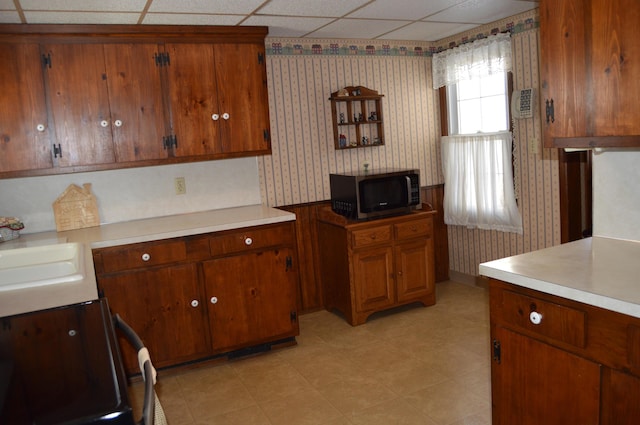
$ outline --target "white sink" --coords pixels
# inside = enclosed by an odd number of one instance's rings
[[[56,244],[4,250],[0,250],[0,292],[67,283],[77,282],[84,278],[83,250],[79,243],[61,243]]]

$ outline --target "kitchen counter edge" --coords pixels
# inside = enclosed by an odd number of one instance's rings
[[[598,237],[593,237],[480,264],[479,271],[482,276],[498,279],[512,284],[635,317],[640,318],[640,242]]]

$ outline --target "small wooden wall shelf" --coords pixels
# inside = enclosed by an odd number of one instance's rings
[[[384,145],[384,134],[382,104],[381,100],[383,96],[376,91],[362,86],[348,86],[342,89],[332,93],[330,98],[332,111],[335,149],[337,150]]]

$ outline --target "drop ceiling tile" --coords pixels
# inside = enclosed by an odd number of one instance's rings
[[[189,13],[214,14],[247,14],[251,13],[265,1],[263,0],[189,0],[153,0],[148,12],[166,12]]]
[[[426,21],[453,22],[483,24],[488,23],[523,12],[535,8],[538,4],[528,1],[504,0],[468,0],[463,3],[459,4],[437,14],[430,16]]]
[[[298,0],[294,1],[288,0],[271,0],[262,8],[257,13],[262,14],[292,16],[338,17],[343,16],[366,3],[370,0]]]
[[[33,24],[123,24],[136,24],[140,15],[139,13],[109,13],[87,12],[72,12],[68,11],[62,12],[33,12],[25,11],[26,23]]]
[[[203,14],[160,13],[147,13],[142,23],[152,25],[232,25],[236,25],[244,19],[244,15],[225,15]]]
[[[17,12],[13,11],[0,11],[0,23],[7,24],[17,23],[21,23],[20,18]]]
[[[375,39],[380,35],[396,29],[401,26],[406,25],[406,21],[376,20],[354,19],[341,19],[309,34],[309,37],[320,38],[345,38],[368,39]]]
[[[466,0],[435,0],[427,1],[405,0],[376,0],[376,1],[348,15],[349,18],[356,17],[360,18],[397,19],[418,20],[438,12],[465,1]]]
[[[14,5],[13,0],[0,0],[0,11],[13,11],[15,10],[15,6]]]
[[[333,21],[333,18],[293,17],[273,16],[250,16],[242,25],[262,25],[270,27],[268,36],[277,37],[290,37],[297,38],[302,36]]]
[[[382,35],[380,39],[399,40],[410,40],[435,41],[475,28],[475,24],[444,23],[436,22],[417,22],[408,25],[395,31]]]
[[[96,11],[119,12],[127,12],[134,11],[141,12],[144,8],[146,0],[48,0],[44,2],[41,0],[19,0],[23,10],[52,11]]]

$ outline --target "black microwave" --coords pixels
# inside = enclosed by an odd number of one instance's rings
[[[364,171],[350,173],[330,174],[331,203],[333,211],[348,218],[359,220],[398,214],[407,213],[414,209],[421,209],[419,170],[413,169],[406,170],[402,169],[382,169],[384,170]]]

